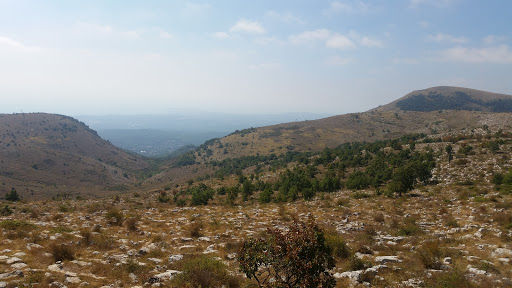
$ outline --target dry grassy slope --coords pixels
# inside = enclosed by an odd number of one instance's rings
[[[204,149],[199,152],[197,159],[208,160],[221,160],[227,158],[234,158],[242,156],[261,155],[267,155],[271,153],[281,154],[290,151],[319,151],[327,147],[335,147],[343,143],[357,141],[372,141],[397,138],[405,134],[416,133],[437,134],[455,131],[477,129],[486,125],[494,130],[503,129],[512,129],[512,113],[499,113],[468,111],[451,111],[438,112],[383,111],[370,111],[362,113],[341,115],[318,120],[283,124],[254,129],[250,132],[233,134],[223,138],[209,146],[209,153]]]
[[[0,282],[7,282],[9,287],[89,286],[94,287],[148,287],[158,280],[160,287],[185,287],[165,276],[165,271],[190,269],[192,255],[201,255],[210,259],[221,259],[230,275],[238,277],[241,287],[258,286],[241,275],[236,259],[240,242],[251,237],[261,237],[267,228],[284,229],[295,219],[308,222],[311,215],[326,233],[328,242],[340,248],[346,245],[348,249],[336,256],[336,264],[332,272],[337,279],[337,287],[471,287],[475,288],[510,287],[512,282],[512,194],[497,191],[489,181],[495,172],[506,173],[512,166],[510,137],[504,137],[498,153],[492,153],[484,144],[497,138],[483,132],[481,138],[467,139],[456,142],[417,144],[416,150],[432,148],[439,157],[437,166],[433,173],[439,183],[421,187],[404,196],[394,198],[376,195],[374,189],[357,192],[345,189],[332,193],[320,193],[311,201],[298,200],[292,203],[279,203],[259,204],[255,195],[246,202],[238,198],[237,205],[224,205],[226,196],[218,196],[206,206],[178,207],[170,203],[159,203],[156,193],[129,194],[116,198],[58,201],[36,201],[24,203],[9,203],[0,200],[0,207],[10,206],[13,214],[0,216]],[[60,254],[56,247],[67,248],[76,260],[64,260],[59,266],[54,258]],[[124,223],[118,226],[111,221],[116,210],[124,215]],[[449,162],[444,151],[449,143],[453,145],[454,159]],[[458,152],[465,144],[473,147],[472,153],[466,155]],[[362,269],[354,259],[361,259],[366,266],[365,274],[358,274]],[[204,279],[223,279],[214,274],[210,277],[191,277],[185,280]],[[369,198],[355,197],[358,193],[365,193]],[[197,268],[206,275],[207,268],[202,266]],[[209,272],[218,273],[222,266],[218,268]]]
[[[113,186],[133,183],[135,179],[134,173],[149,166],[144,159],[127,153],[102,139],[92,130],[82,123],[70,117],[58,115],[38,113],[26,114],[0,115],[0,179],[2,183],[0,187],[0,196],[15,186],[24,197],[39,198],[49,194],[94,191],[101,191]]]

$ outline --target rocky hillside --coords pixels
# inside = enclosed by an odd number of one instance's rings
[[[512,135],[504,133],[492,133],[482,130],[467,135],[447,136],[440,142],[421,141],[416,144],[415,151],[432,151],[437,163],[430,184],[419,186],[404,196],[385,196],[373,188],[355,190],[343,188],[332,192],[320,192],[308,200],[261,204],[259,200],[261,193],[257,192],[244,201],[240,195],[229,202],[230,193],[219,193],[206,205],[191,205],[177,201],[163,201],[166,188],[154,193],[139,192],[97,200],[79,200],[37,201],[25,203],[1,202],[0,210],[0,287],[200,287],[256,287],[257,283],[240,273],[238,258],[242,241],[264,237],[268,228],[285,230],[293,221],[309,221],[312,217],[324,232],[327,245],[332,249],[335,264],[330,273],[336,280],[336,287],[402,287],[407,288],[434,287],[510,287],[512,283],[512,176],[511,167]],[[285,169],[274,171],[263,169],[257,175],[259,180],[268,181],[276,174],[286,174]],[[213,180],[195,182],[189,186],[213,185]],[[289,169],[294,170],[303,163],[289,163]],[[504,177],[499,185],[496,180],[499,173]],[[401,152],[385,149],[387,155]],[[451,147],[452,154],[448,153],[446,147]],[[168,195],[177,189],[169,188]]]
[[[148,167],[148,163],[142,158],[127,153],[99,137],[96,132],[90,129],[82,123],[70,117],[58,115],[38,113],[26,114],[0,115],[0,180],[2,184],[0,188],[0,195],[6,194],[14,186],[23,197],[35,198],[78,193],[84,194],[102,194],[102,191],[122,190],[125,185],[133,184],[136,180],[136,172]]]
[[[279,154],[290,152],[297,152],[320,151],[326,147],[332,148],[347,142],[371,142],[379,140],[392,139],[411,133],[444,134],[457,131],[490,128],[494,130],[502,129],[507,130],[512,127],[512,113],[500,113],[454,110],[448,110],[429,112],[399,111],[371,111],[362,113],[341,115],[313,121],[299,122],[242,130],[222,138],[206,142],[196,154],[196,161],[203,162],[248,156]]]

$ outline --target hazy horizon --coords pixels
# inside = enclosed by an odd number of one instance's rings
[[[512,5],[511,1],[441,0],[369,1],[359,0],[311,1],[188,1],[184,0],[141,2],[136,1],[108,2],[98,0],[78,2],[0,0],[0,94],[3,100],[0,113],[43,112],[70,115],[112,115],[167,114],[177,110],[200,110],[212,113],[247,114],[316,113],[329,115],[365,111],[390,102],[412,91],[437,86],[458,86],[512,95],[512,88],[509,84],[512,74],[512,36],[510,30]]]

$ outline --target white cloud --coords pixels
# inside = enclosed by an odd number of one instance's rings
[[[256,38],[255,42],[260,45],[270,45],[268,44],[277,45],[282,45],[284,42],[278,38],[274,37],[261,37],[257,39]]]
[[[382,43],[380,40],[366,36],[363,36],[360,40],[360,44],[367,47],[382,47]]]
[[[359,44],[359,45],[367,47],[382,47],[383,45],[382,41],[376,38],[368,36],[362,35],[355,31],[351,31],[348,35],[348,37]]]
[[[448,7],[453,5],[459,0],[410,0],[410,5],[411,7],[415,7],[423,5],[427,5],[434,6],[439,8]]]
[[[382,41],[378,39],[368,36],[362,36],[356,32],[352,31],[347,35],[343,35],[332,32],[326,29],[318,29],[316,30],[306,31],[300,34],[291,36],[287,39],[293,44],[297,44],[314,41],[325,41],[326,47],[333,48],[338,48],[342,49],[351,48],[355,48],[357,43],[362,46],[371,47],[382,47]]]
[[[42,49],[38,48],[40,47],[32,46],[25,45],[22,43],[7,37],[0,36],[0,48],[4,47],[10,49],[17,51],[24,52],[38,52]]]
[[[501,45],[495,47],[477,48],[473,48],[457,47],[448,49],[441,52],[441,57],[443,60],[450,61],[472,63],[483,63],[506,64],[512,64],[512,52],[507,45]]]
[[[212,34],[213,37],[219,39],[225,39],[230,37],[228,33],[224,32],[216,32]]]
[[[303,24],[304,22],[303,20],[289,12],[280,13],[272,10],[265,12],[265,17],[282,22],[290,24]]]
[[[356,12],[361,13],[367,12],[369,9],[369,5],[364,2],[360,0],[352,0],[350,1],[347,0],[343,1],[332,1],[329,6],[329,9],[325,12],[330,13],[338,13],[336,12],[352,13]]]
[[[132,40],[135,40],[140,38],[143,31],[141,30],[131,30],[127,31],[123,31],[119,32],[119,35],[124,38]]]
[[[173,39],[174,37],[173,35],[165,31],[160,31],[159,36],[161,37],[159,38],[166,39]]]
[[[298,43],[310,41],[323,40],[328,39],[331,34],[329,30],[325,29],[316,29],[318,30],[306,31],[297,35],[293,35],[289,37],[289,41],[296,44]]]
[[[282,65],[278,62],[270,62],[266,63],[263,63],[251,65],[249,67],[250,70],[262,70],[279,69],[281,66]]]
[[[395,58],[392,60],[394,64],[402,64],[413,65],[420,64],[420,60],[415,58]]]
[[[207,3],[198,3],[188,2],[185,4],[185,8],[188,10],[203,10],[207,9],[211,7],[211,5]]]
[[[329,37],[326,42],[326,47],[330,48],[345,49],[351,48],[355,48],[356,46],[352,40],[351,40],[347,37],[343,35],[337,34],[332,35],[334,36]]]
[[[467,43],[468,41],[468,39],[464,37],[457,37],[447,34],[439,33],[435,35],[429,35],[427,38],[428,41],[437,42],[441,43],[442,42],[449,43],[460,44]]]
[[[77,24],[78,28],[79,28],[88,32],[94,32],[107,34],[113,32],[113,28],[111,26],[107,25],[101,25],[93,23],[85,22],[78,22]]]
[[[334,57],[330,57],[326,60],[326,64],[334,66],[343,66],[348,64],[352,62],[352,59],[350,58],[346,58],[338,56],[332,56]]]
[[[253,34],[264,34],[265,30],[261,24],[257,22],[244,19],[240,19],[235,25],[231,27],[230,32],[252,33]]]
[[[483,40],[483,42],[487,45],[491,45],[499,43],[505,41],[507,37],[503,36],[493,35],[487,35]]]
[[[130,30],[121,30],[115,29],[109,25],[102,25],[94,23],[86,22],[78,22],[76,25],[81,33],[84,33],[94,35],[105,35],[123,38],[133,40],[139,39],[145,30],[140,29]]]

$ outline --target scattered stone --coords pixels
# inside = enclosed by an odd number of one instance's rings
[[[53,264],[48,266],[47,270],[53,272],[64,273],[62,269],[62,265],[60,264]]]
[[[27,249],[30,250],[35,249],[39,249],[44,248],[43,246],[35,243],[28,243],[26,246]]]
[[[81,261],[77,260],[73,260],[72,263],[73,263],[80,266],[84,267],[86,266],[90,266],[93,264],[90,262]]]
[[[17,257],[11,257],[13,258],[9,258],[6,262],[6,264],[10,265],[13,264],[23,262],[22,259],[21,259]]]
[[[167,271],[156,275],[150,278],[148,281],[151,284],[157,283],[163,281],[171,280],[175,275],[182,273],[182,272],[175,270],[167,270]]]
[[[504,248],[496,248],[491,254],[492,257],[508,257],[512,258],[512,250]]]
[[[27,268],[28,266],[27,264],[20,262],[18,263],[13,264],[12,263],[11,268],[19,270]]]
[[[405,287],[416,288],[423,287],[424,282],[422,280],[414,278],[411,278],[406,281],[402,281],[402,283]]]
[[[54,288],[67,288],[67,286],[61,283],[57,282],[54,282],[50,283],[49,287]]]
[[[161,263],[162,261],[163,263],[163,260],[156,258],[148,258],[148,260],[153,262],[157,264]]]
[[[375,258],[375,262],[379,264],[384,264],[389,262],[393,262],[393,263],[397,262],[399,263],[403,261],[399,259],[398,256],[378,256],[376,257]]]
[[[210,245],[207,247],[205,251],[203,251],[203,254],[207,254],[219,252],[213,248],[215,248],[215,244],[211,244],[213,245]]]
[[[470,265],[468,265],[467,268],[468,272],[473,274],[476,275],[489,275],[489,273],[483,270],[481,270],[477,268],[475,268]]]
[[[179,254],[175,254],[177,255],[173,255],[169,256],[168,261],[168,262],[172,263],[173,262],[178,261],[183,259],[183,255]]]
[[[69,283],[76,284],[81,283],[81,279],[78,277],[66,277],[66,279],[65,279],[67,283]]]

